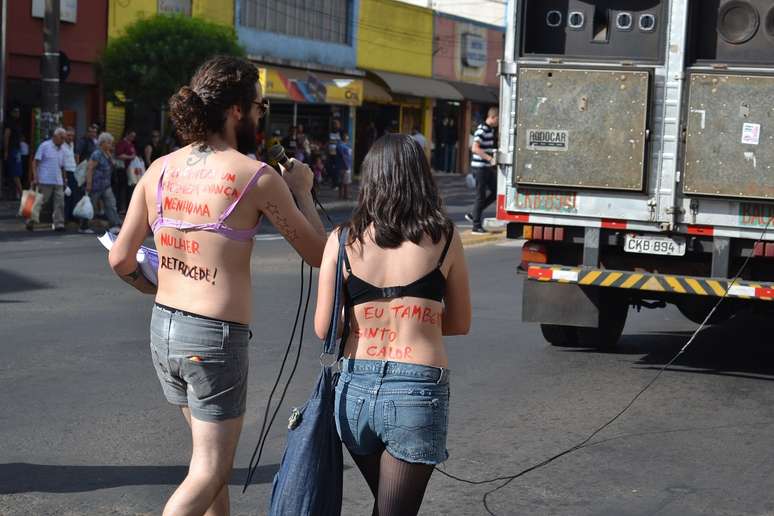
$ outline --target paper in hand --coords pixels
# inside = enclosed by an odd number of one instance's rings
[[[137,253],[136,258],[142,273],[153,285],[158,285],[158,272],[159,260],[157,250],[145,246],[141,246]],[[116,236],[107,232],[98,238],[99,242],[109,251],[115,242]]]

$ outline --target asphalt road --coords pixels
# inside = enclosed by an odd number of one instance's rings
[[[180,411],[164,402],[147,350],[151,300],[129,289],[109,272],[105,254],[93,237],[74,234],[0,233],[0,464],[0,515],[119,515],[156,514],[185,473],[191,447]],[[489,507],[497,515],[774,515],[772,443],[774,436],[774,356],[768,338],[774,327],[769,320],[749,316],[702,332],[694,344],[628,412],[585,447],[515,481],[489,497]],[[521,281],[515,274],[519,248],[508,242],[467,249],[473,289],[474,321],[470,336],[447,339],[453,378],[447,471],[473,479],[510,475],[577,443],[623,408],[684,343],[695,326],[672,309],[631,313],[620,348],[607,354],[593,349],[555,348],[543,343],[538,326],[519,322]],[[284,242],[267,235],[257,242],[253,260],[255,302],[248,407],[231,488],[233,515],[265,515],[273,475],[281,458],[287,413],[306,399],[318,372],[319,341],[312,334],[310,313],[299,366],[253,484],[243,496],[241,490],[267,397],[287,342],[299,293],[300,262]],[[436,474],[432,478],[421,514],[486,515],[480,500],[489,487],[465,485]],[[344,515],[370,515],[371,497],[364,482],[346,454]]]

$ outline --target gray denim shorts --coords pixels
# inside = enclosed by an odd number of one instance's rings
[[[221,421],[241,416],[245,413],[248,366],[248,346],[251,334],[247,325],[210,319],[163,307],[157,304],[153,310],[150,328],[150,345],[153,363],[166,398],[171,404],[190,407],[192,416],[203,421]]]
[[[337,430],[342,441],[353,455],[371,455],[385,449],[394,457],[412,463],[438,464],[449,458],[446,447],[449,407],[449,370],[435,367],[387,361],[341,359],[341,375],[336,386],[335,407]]]

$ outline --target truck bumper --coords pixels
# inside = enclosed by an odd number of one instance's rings
[[[765,301],[774,301],[774,284],[737,280],[733,282],[729,279],[667,275],[642,272],[620,271],[581,267],[570,267],[551,265],[530,265],[528,269],[528,279],[534,281],[636,290],[648,292],[735,298],[740,299],[755,299]]]

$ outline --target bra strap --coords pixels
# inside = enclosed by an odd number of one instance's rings
[[[351,266],[350,263],[346,249],[345,249],[343,253],[343,257],[345,268],[348,274],[352,274]],[[348,231],[348,228],[342,228],[341,231]],[[346,246],[346,240],[345,242],[344,246],[345,244]]]
[[[159,218],[162,218],[162,207],[163,185],[163,180],[167,167],[169,159],[168,157],[165,157],[162,168],[157,187],[156,205],[157,209],[157,214]]]
[[[222,224],[225,220],[233,211],[246,193],[254,187],[257,181],[263,173],[266,166],[266,164],[262,164],[262,165],[245,186],[242,191],[234,202],[229,205],[227,209],[222,213],[218,220],[218,224]]]
[[[442,265],[444,261],[448,251],[454,234],[452,229],[449,235],[441,255],[438,262],[438,267],[439,269]]]

